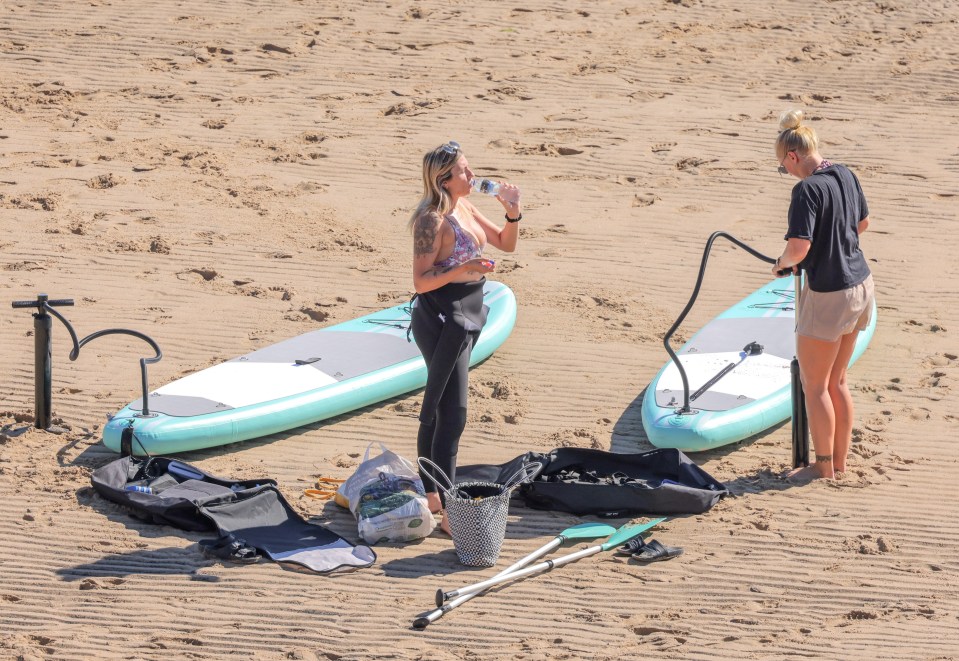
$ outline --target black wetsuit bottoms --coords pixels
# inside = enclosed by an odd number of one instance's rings
[[[477,282],[451,283],[416,297],[411,318],[411,331],[429,369],[421,412],[417,443],[418,456],[432,459],[454,482],[459,440],[466,424],[468,389],[468,373],[471,351],[486,320],[488,309],[483,303],[483,288],[485,279]],[[421,470],[421,476],[427,492],[444,491],[437,488],[432,478]]]

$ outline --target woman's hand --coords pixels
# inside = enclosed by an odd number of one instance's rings
[[[516,185],[505,182],[500,182],[500,191],[496,198],[503,206],[509,218],[517,218],[521,213],[521,205],[520,201],[521,197],[520,190]]]
[[[460,268],[467,274],[477,273],[481,275],[484,275],[493,271],[495,267],[495,263],[493,260],[486,258],[476,258],[463,263]]]
[[[780,266],[779,260],[777,260],[773,267],[771,271],[774,276],[779,277],[784,277],[788,275],[796,273],[796,267],[795,265],[788,267]]]
[[[793,237],[787,240],[786,248],[777,260],[772,269],[773,276],[784,277],[785,275],[797,273],[798,266],[807,256],[811,248],[811,240]],[[779,272],[785,270],[785,274]],[[791,264],[787,266],[783,264]]]

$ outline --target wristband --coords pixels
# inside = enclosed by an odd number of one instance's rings
[[[515,223],[521,221],[523,217],[521,212],[520,215],[516,218],[510,218],[507,213],[506,215],[505,213],[505,220],[510,223]]]

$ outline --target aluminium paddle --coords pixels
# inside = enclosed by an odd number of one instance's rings
[[[497,574],[495,576],[502,576],[513,572],[526,566],[533,561],[557,548],[568,540],[583,539],[594,539],[610,535],[616,532],[615,528],[607,524],[595,523],[585,523],[574,526],[563,531],[552,540],[521,559]],[[414,620],[412,624],[414,629],[421,630],[447,613],[476,596],[481,592],[472,592],[444,604],[439,604],[438,608]]]
[[[464,595],[483,591],[490,587],[495,585],[559,567],[585,557],[606,551],[628,541],[665,520],[664,516],[639,525],[622,527],[613,534],[607,541],[600,545],[590,547],[567,555],[530,566],[508,573],[502,573],[490,579],[449,591],[438,590],[436,594],[436,603],[439,608],[448,600]]]

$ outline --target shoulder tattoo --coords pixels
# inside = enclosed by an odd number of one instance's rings
[[[414,254],[418,256],[423,255],[427,255],[433,252],[437,235],[437,225],[435,215],[431,214],[425,214],[416,219],[414,226]]]

